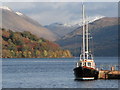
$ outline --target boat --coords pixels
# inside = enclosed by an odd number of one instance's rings
[[[83,32],[82,39],[82,47],[81,51],[80,58],[76,64],[76,67],[73,69],[75,77],[75,80],[94,80],[98,79],[98,76],[99,72],[96,67],[96,64],[95,64],[93,56],[91,51],[90,50],[90,44],[89,46],[90,40],[89,41],[90,37],[88,27],[88,21],[86,19],[85,13],[84,4],[82,4],[82,20],[83,18],[82,23],[83,24],[82,27]]]

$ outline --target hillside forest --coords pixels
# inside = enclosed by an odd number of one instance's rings
[[[21,32],[14,32],[11,30],[7,30],[3,28],[1,29],[2,31],[2,58],[68,58],[72,57],[72,56],[69,50],[65,50],[61,49],[61,47],[57,44],[45,39],[41,38],[39,38],[36,36],[27,31]]]

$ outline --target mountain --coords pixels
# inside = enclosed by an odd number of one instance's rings
[[[52,23],[54,24],[46,25],[45,27],[52,31],[52,32],[57,34],[59,37],[60,38],[69,33],[76,29],[78,26],[70,26],[65,24],[57,23]]]
[[[45,27],[52,31],[54,33],[56,33],[59,37],[60,38],[61,38],[67,34],[75,30],[79,27],[82,26],[82,21],[80,20],[78,21],[76,21],[68,23],[54,23],[47,25],[45,25]],[[89,22],[90,23],[100,19],[104,17],[105,16],[94,16],[96,17],[92,17],[88,18]]]
[[[90,37],[91,35],[93,39],[91,41],[90,46],[93,46],[93,49],[91,51],[95,50],[94,51],[94,55],[97,56],[117,56],[117,52],[118,46],[117,48],[118,42],[118,18],[107,17],[103,17],[105,18],[102,18],[91,23],[89,23],[89,27]],[[66,35],[61,39],[55,42],[58,43],[62,48],[66,49],[69,49],[72,53],[75,56],[79,56],[81,48],[82,38],[82,28],[81,26],[77,28],[77,29],[70,33]],[[95,45],[92,45],[93,44]]]
[[[42,37],[51,41],[55,41],[57,38],[57,36],[49,30],[41,25],[37,22],[29,17],[19,12],[15,12],[11,9],[5,6],[1,6],[3,7],[0,7],[0,12],[2,9],[2,13],[0,15],[2,18],[2,22],[0,22],[1,25],[2,23],[2,28],[9,29],[13,31],[18,32],[28,31],[35,35],[39,36],[37,37]]]

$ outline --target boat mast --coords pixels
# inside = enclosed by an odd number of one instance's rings
[[[83,60],[85,60],[85,17],[84,13],[85,15],[84,6],[82,3],[82,14],[83,24],[82,22],[83,26],[83,44],[82,49],[83,47],[83,53],[82,51],[83,55]]]
[[[87,60],[89,56],[88,53],[89,55],[89,40],[88,33],[89,35],[88,30],[88,21],[86,21],[86,50]]]
[[[84,4],[82,4],[82,17],[83,21],[82,19],[83,23],[82,22],[83,26],[83,48],[82,46],[83,50],[82,53],[83,57],[83,61],[84,60],[89,58],[89,37],[88,33],[89,35],[88,30],[88,21],[86,20],[85,9]]]

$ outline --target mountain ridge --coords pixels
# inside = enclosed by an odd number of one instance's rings
[[[52,32],[57,34],[59,37],[59,39],[63,37],[67,34],[72,32],[76,29],[82,26],[82,20],[78,21],[77,21],[73,23],[72,22],[70,23],[60,23],[56,22],[48,25],[45,25],[45,27],[52,31]],[[100,19],[104,17],[105,16],[98,16],[94,17],[88,18],[89,22],[90,23]]]
[[[117,48],[118,38],[117,39],[118,31],[118,18],[114,17],[106,17],[99,20],[95,21],[94,22],[89,24],[89,30],[92,36],[93,36],[94,48],[93,47],[95,55],[96,56],[114,56],[116,55],[117,57],[117,50],[118,46]],[[72,32],[67,35],[66,35],[61,39],[55,42],[58,43],[62,48],[66,49],[69,49],[72,53],[75,56],[79,56],[81,47],[82,39],[82,27],[80,27],[78,28]]]
[[[17,14],[13,10],[6,7],[2,8],[0,8],[1,11],[2,9],[2,13],[0,15],[2,18],[2,22],[0,22],[1,25],[2,23],[2,28],[8,29],[19,32],[28,31],[29,31],[33,34],[39,37],[42,37],[51,41],[55,41],[57,38],[57,36],[52,32],[46,28],[41,25],[37,22],[29,17],[23,14],[22,16],[21,16]]]

